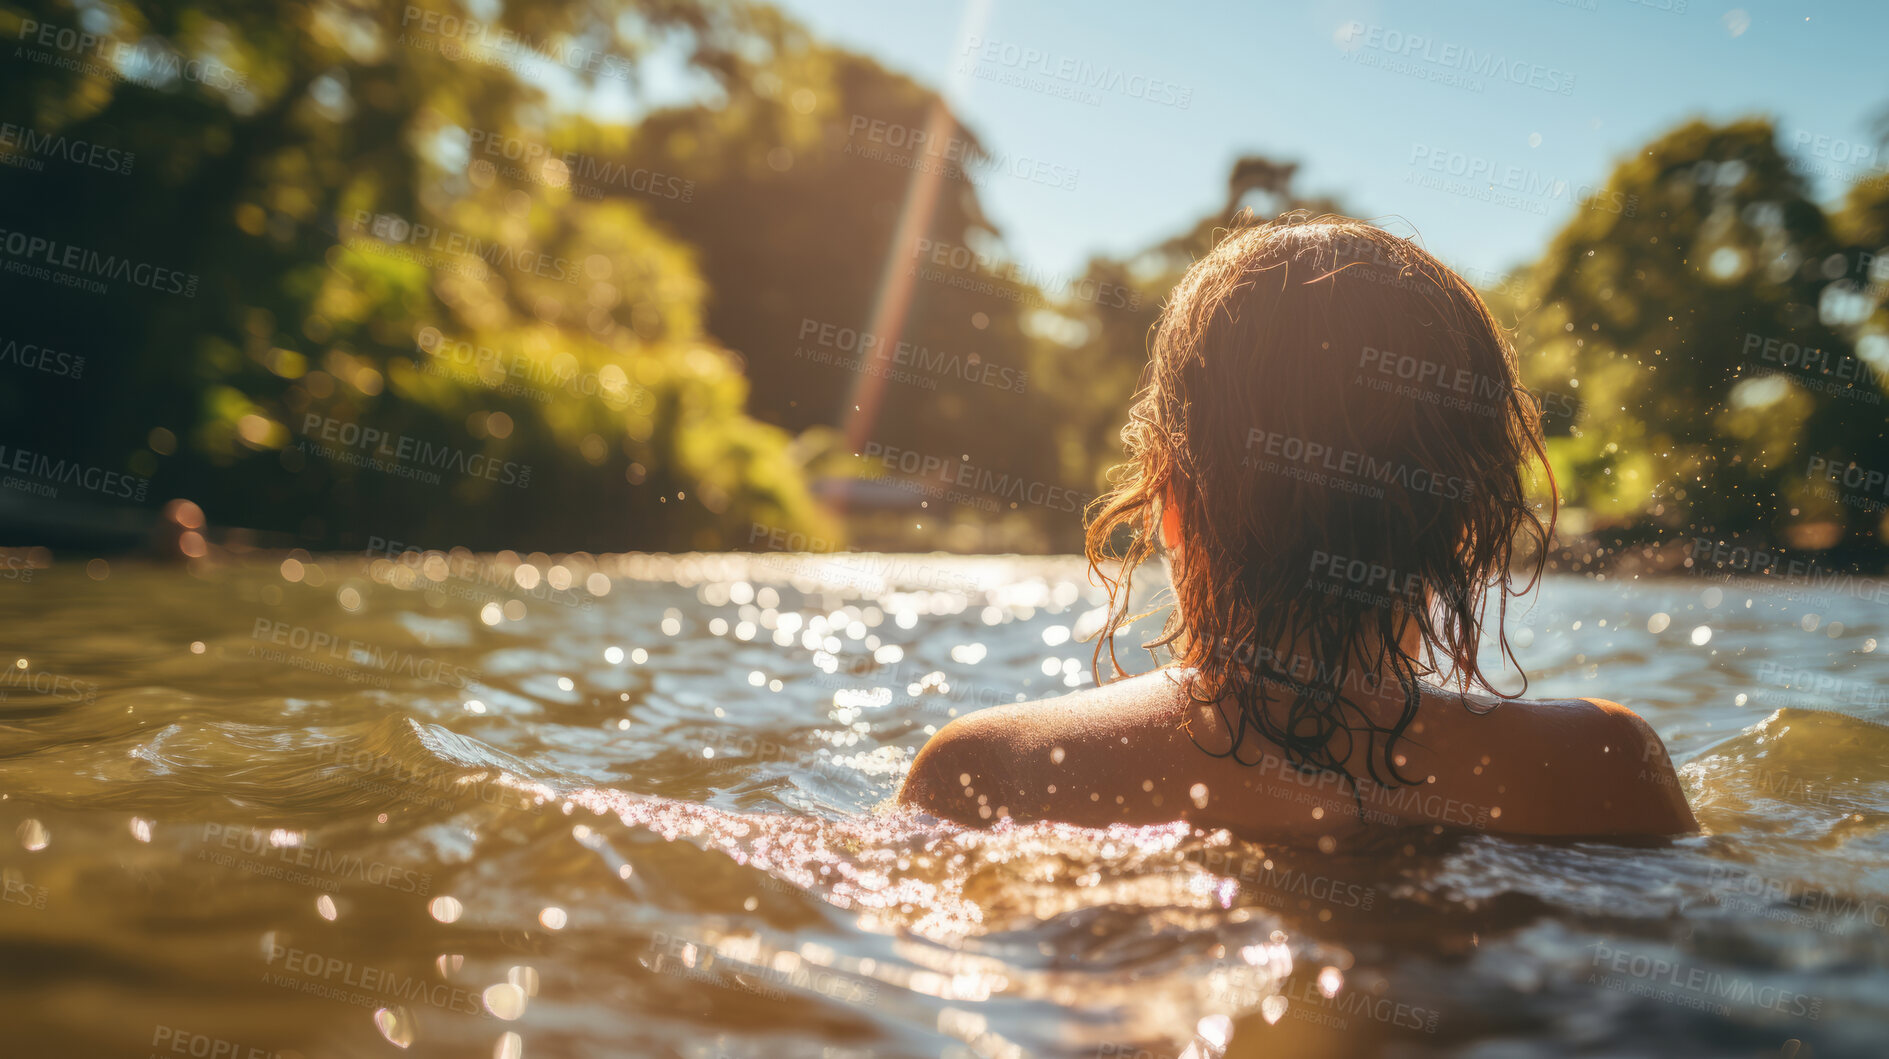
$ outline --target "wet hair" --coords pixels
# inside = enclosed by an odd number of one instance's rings
[[[1496,589],[1492,631],[1504,661],[1515,662],[1502,628],[1508,598],[1531,590],[1543,570],[1557,503],[1541,435],[1539,405],[1520,382],[1514,353],[1484,302],[1467,283],[1415,243],[1353,218],[1292,216],[1232,230],[1179,280],[1154,330],[1150,361],[1122,432],[1127,460],[1111,472],[1113,488],[1089,508],[1086,547],[1090,568],[1109,591],[1109,612],[1094,655],[1098,682],[1105,645],[1112,679],[1121,675],[1113,636],[1129,620],[1129,591],[1136,566],[1156,553],[1164,504],[1176,505],[1181,539],[1173,563],[1173,607],[1160,636],[1144,645],[1198,671],[1190,686],[1195,701],[1216,704],[1237,760],[1254,764],[1253,734],[1277,746],[1298,768],[1341,773],[1360,786],[1349,765],[1362,750],[1365,775],[1383,787],[1405,784],[1393,750],[1417,715],[1420,677],[1497,694],[1477,660],[1489,590]],[[1537,465],[1545,488],[1546,524],[1526,494]],[[1511,565],[1533,570],[1519,588]]]

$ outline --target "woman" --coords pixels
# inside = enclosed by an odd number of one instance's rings
[[[1156,329],[1149,368],[1123,433],[1128,457],[1114,490],[1093,506],[1086,551],[1111,596],[1098,654],[1120,678],[1112,637],[1128,620],[1131,573],[1160,543],[1170,565],[1176,603],[1161,637],[1177,664],[1060,699],[984,710],[952,722],[925,745],[911,767],[899,800],[972,826],[1008,817],[1096,825],[1187,820],[1261,840],[1331,841],[1373,826],[1441,825],[1529,835],[1654,836],[1697,830],[1659,737],[1629,709],[1602,699],[1533,701],[1496,694],[1478,660],[1488,589],[1495,588],[1491,629],[1502,658],[1514,661],[1500,627],[1508,598],[1532,589],[1544,565],[1554,497],[1535,408],[1490,311],[1464,281],[1415,244],[1355,219],[1297,217],[1233,232],[1181,279]],[[1537,465],[1551,499],[1545,526],[1524,494]],[[1531,575],[1517,588],[1511,559]]]

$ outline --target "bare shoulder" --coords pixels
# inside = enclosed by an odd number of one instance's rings
[[[974,825],[1008,816],[1033,817],[1048,815],[1094,823],[1117,822],[1133,816],[1126,799],[1078,798],[1078,792],[1096,793],[1090,780],[1098,774],[1125,775],[1122,762],[1137,758],[1145,762],[1174,760],[1176,746],[1186,740],[1183,712],[1184,693],[1166,670],[1059,697],[987,708],[954,720],[929,738],[914,757],[897,800],[943,818]]]
[[[1488,716],[1504,718],[1463,741],[1486,770],[1489,796],[1504,806],[1503,830],[1542,835],[1592,835],[1615,834],[1672,835],[1698,830],[1662,740],[1650,724],[1629,708],[1610,699],[1490,700],[1497,708]],[[1476,727],[1473,721],[1456,724],[1457,732]]]
[[[1230,723],[1215,704],[1196,701],[1186,689],[1187,670],[1163,670],[1063,697],[985,709],[958,719],[933,735],[915,757],[899,793],[899,802],[969,826],[986,826],[1000,819],[1056,819],[1087,826],[1184,820],[1267,839],[1330,833],[1339,821],[1376,821],[1407,824],[1464,823],[1513,834],[1547,836],[1670,835],[1697,828],[1658,734],[1630,709],[1605,699],[1505,700],[1428,691],[1396,754],[1407,787],[1366,790],[1362,808],[1331,773],[1308,778],[1265,740],[1250,737],[1233,753]]]
[[[1674,834],[1696,832],[1698,827],[1664,743],[1653,727],[1631,709],[1610,700],[1590,698],[1582,700],[1601,713],[1604,739],[1610,753],[1617,751],[1620,755],[1611,773],[1620,790],[1631,792],[1636,817],[1653,834]]]

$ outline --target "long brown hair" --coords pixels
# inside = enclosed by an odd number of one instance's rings
[[[1199,671],[1189,686],[1196,701],[1216,704],[1236,757],[1254,734],[1280,748],[1297,767],[1353,775],[1347,764],[1362,749],[1369,778],[1385,787],[1406,783],[1393,749],[1416,716],[1419,679],[1448,673],[1456,689],[1496,692],[1477,660],[1487,591],[1498,588],[1494,633],[1504,660],[1515,662],[1501,625],[1509,597],[1531,590],[1542,570],[1557,504],[1535,400],[1521,384],[1514,353],[1482,299],[1460,277],[1412,242],[1350,217],[1296,215],[1231,231],[1180,280],[1155,327],[1150,362],[1122,433],[1128,459],[1112,472],[1113,489],[1090,506],[1086,547],[1090,567],[1110,591],[1109,616],[1094,653],[1098,682],[1106,645],[1111,680],[1121,674],[1113,638],[1129,620],[1131,575],[1156,550],[1164,504],[1178,509],[1180,540],[1173,572],[1174,605],[1161,635],[1143,647],[1169,649],[1177,663]],[[1539,464],[1548,488],[1548,521],[1540,519],[1526,496],[1530,464]],[[1517,588],[1510,566],[1520,553],[1532,574]],[[1374,707],[1397,693],[1402,706]]]

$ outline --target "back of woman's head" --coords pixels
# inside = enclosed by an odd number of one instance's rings
[[[1106,645],[1128,614],[1128,575],[1154,549],[1168,505],[1176,607],[1160,640],[1198,672],[1196,698],[1221,703],[1237,756],[1253,733],[1281,747],[1294,764],[1349,773],[1347,762],[1365,761],[1379,783],[1401,783],[1392,749],[1415,715],[1417,677],[1447,672],[1459,686],[1493,690],[1476,659],[1486,590],[1514,594],[1509,565],[1520,536],[1531,537],[1534,573],[1541,571],[1548,532],[1524,493],[1531,462],[1546,468],[1536,406],[1519,381],[1514,355],[1482,300],[1463,280],[1415,244],[1355,219],[1296,217],[1234,231],[1185,273],[1155,329],[1150,363],[1123,433],[1127,455],[1114,489],[1092,508],[1087,552],[1112,592]],[[1492,615],[1503,658],[1510,658],[1497,605]]]

